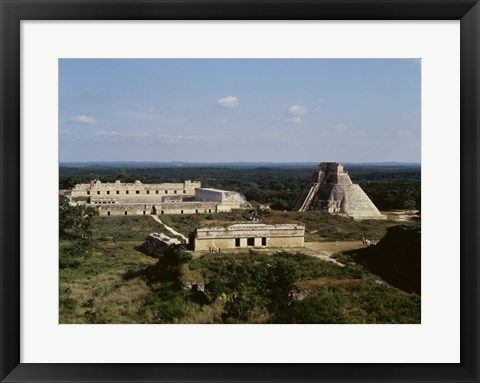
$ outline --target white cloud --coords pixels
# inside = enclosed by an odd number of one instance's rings
[[[297,105],[293,105],[288,109],[288,113],[291,115],[295,115],[298,116],[303,115],[307,113],[307,108],[303,106]]]
[[[338,131],[342,131],[346,129],[346,128],[345,124],[338,124],[333,128]]]
[[[223,107],[235,107],[239,105],[239,102],[237,97],[233,96],[227,96],[227,97],[217,100],[217,105]]]
[[[150,112],[154,112],[155,110],[155,108],[153,107],[149,107],[148,110]]]
[[[91,125],[95,125],[98,123],[93,117],[84,115],[77,115],[79,116],[72,117],[70,120],[70,122],[74,123],[87,124]]]
[[[128,132],[108,131],[99,131],[95,133],[95,135],[100,136],[114,137],[129,138],[141,138],[150,137],[149,133],[143,132]]]

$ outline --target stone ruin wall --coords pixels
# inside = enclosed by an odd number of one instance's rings
[[[348,212],[348,215],[356,219],[386,219],[386,216],[383,216],[367,195],[358,184],[353,184],[346,187],[339,185],[335,186],[332,191],[332,196],[337,194],[342,195],[342,205],[341,207],[342,211]]]
[[[147,204],[130,204],[94,205],[98,207],[99,215],[104,216],[140,215],[157,215],[180,214],[204,214],[224,212],[230,212],[232,208],[228,205],[224,205],[213,202],[179,202],[177,203]]]
[[[305,226],[293,224],[266,225],[262,224],[239,224],[223,227],[210,227],[198,228],[195,233],[194,247],[196,251],[206,251],[213,247],[217,247],[223,249],[256,248],[277,248],[304,247],[304,242]]]
[[[232,191],[228,191],[215,189],[205,188],[200,188],[195,190],[195,199],[198,201],[214,201],[229,205],[233,208],[240,208],[241,202],[241,197],[240,193]]]
[[[186,180],[185,182],[180,183],[143,184],[140,180],[133,183],[121,183],[119,180],[114,183],[103,183],[100,181],[96,181],[89,184],[78,184],[74,186],[71,194],[72,198],[79,197],[104,196],[115,196],[119,197],[124,196],[152,196],[177,195],[195,195],[195,188],[201,188],[201,182]]]
[[[183,183],[144,184],[139,181],[132,183],[122,183],[118,180],[114,183],[104,183],[97,181],[87,184],[76,184],[69,195],[75,203],[75,198],[81,197],[78,203],[88,203],[84,199],[89,199],[89,204],[97,208],[101,216],[181,214],[202,214],[228,212],[233,208],[240,208],[240,194],[236,192],[213,189],[202,189],[200,182],[187,180]]]

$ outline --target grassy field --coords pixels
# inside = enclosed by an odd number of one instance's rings
[[[306,255],[282,252],[272,255],[257,254],[233,255],[228,254],[208,255],[191,259],[175,253],[161,261],[141,253],[139,247],[150,232],[167,232],[150,217],[94,217],[92,235],[89,240],[60,239],[60,323],[420,323],[420,299],[417,295],[404,296],[373,278],[366,272],[358,268],[347,266],[343,268]],[[265,214],[265,224],[297,220],[307,223],[307,240],[360,239],[364,236],[374,239],[382,237],[387,228],[397,223],[389,221],[367,221],[359,222],[318,212],[300,213],[269,212]],[[245,220],[241,211],[216,215],[161,216],[162,221],[186,235],[201,223],[230,223]]]
[[[95,218],[92,230],[93,235],[92,240],[109,242],[110,240],[121,241],[143,241],[148,234],[152,232],[161,232],[165,234],[169,233],[151,217],[147,216],[131,216],[129,217],[123,216],[121,217],[95,217]]]
[[[140,270],[157,262],[156,260],[134,250],[139,242],[126,242],[118,243],[113,247],[100,243],[93,242],[83,255],[75,257],[78,263],[60,268],[60,323],[137,323],[143,321],[139,314],[143,298],[149,293],[149,289],[145,282],[140,279],[125,281],[124,276],[126,272],[133,269]],[[68,248],[75,244],[69,241],[60,241],[61,259],[69,255],[64,255]]]
[[[296,212],[272,212],[265,217],[264,223],[282,223],[283,220],[287,221],[296,221],[304,223],[306,227],[305,237],[305,241],[332,241],[360,240],[363,238],[378,240],[385,235],[387,228],[398,225],[398,222],[387,220],[370,220],[356,221],[351,218],[338,215],[332,215],[328,213],[320,211]]]
[[[62,239],[60,243],[60,323],[139,323],[143,320],[140,316],[140,311],[143,299],[149,294],[150,289],[142,279],[125,280],[124,275],[129,271],[142,269],[156,263],[156,259],[148,256],[137,250],[149,232],[162,231],[162,227],[150,217],[142,217],[95,217],[93,223],[92,237],[89,241]]]

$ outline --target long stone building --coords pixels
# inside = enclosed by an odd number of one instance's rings
[[[138,180],[133,183],[122,183],[118,180],[114,183],[104,183],[97,181],[87,184],[76,184],[69,195],[73,203],[85,203],[98,208],[99,214],[103,216],[136,215],[187,214],[198,214],[227,212],[240,207],[244,200],[243,196],[238,192],[207,188],[201,188],[201,182],[187,180],[181,183],[144,184]]]
[[[226,249],[255,248],[255,247],[266,248],[277,248],[304,247],[304,242],[305,226],[297,224],[277,224],[273,225],[261,224],[235,224],[227,226],[221,226],[197,228],[194,233],[194,251],[206,251],[213,248]]]
[[[319,168],[315,170],[311,179],[297,199],[293,207],[294,211],[322,210],[334,214],[344,214],[357,219],[386,219],[386,216],[382,215],[367,195],[358,184],[353,184],[348,174],[344,169],[342,165],[334,162],[324,162],[319,164]]]

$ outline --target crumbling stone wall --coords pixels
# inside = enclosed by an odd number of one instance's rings
[[[161,233],[152,233],[147,236],[146,241],[142,244],[141,248],[146,254],[157,257],[162,257],[167,249],[172,245],[177,245],[181,243],[180,241],[174,238],[169,237]]]
[[[202,189],[200,182],[187,180],[181,183],[145,184],[139,181],[132,183],[122,183],[118,180],[114,183],[104,183],[97,181],[87,184],[76,184],[69,195],[73,203],[86,203],[98,208],[99,214],[103,216],[168,214],[203,214],[223,212],[229,212],[233,208],[240,208],[241,196],[238,192],[213,189]]]

